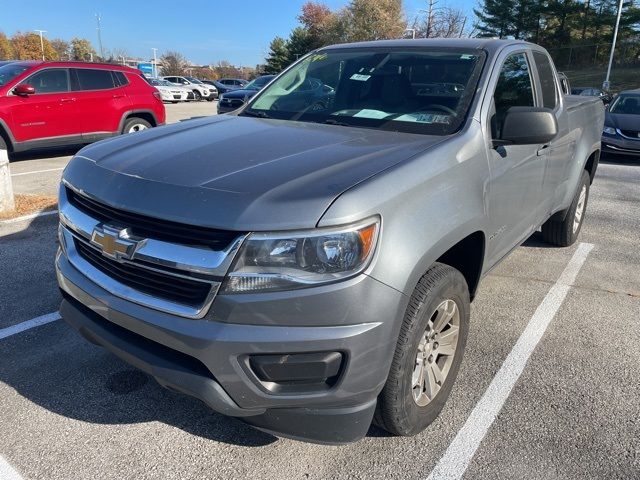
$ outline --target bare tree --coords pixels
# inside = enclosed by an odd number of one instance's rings
[[[184,75],[187,67],[187,62],[184,56],[180,53],[176,51],[168,51],[163,54],[160,59],[162,66],[162,75],[167,76],[179,76]]]
[[[433,8],[425,12],[425,18],[415,18],[413,27],[416,31],[416,38],[432,38],[436,37],[443,38],[449,38],[465,36],[465,29],[467,22],[466,14],[460,9],[449,7]],[[429,3],[432,8],[436,3]]]

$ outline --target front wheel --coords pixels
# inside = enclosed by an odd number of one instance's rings
[[[193,90],[194,94],[195,101],[200,101],[202,100],[202,96],[199,91],[195,90],[194,91]]]
[[[141,118],[136,117],[132,117],[125,122],[122,132],[124,134],[128,133],[132,133],[139,132],[151,128],[152,126],[148,121]]]
[[[550,219],[542,225],[542,236],[545,241],[552,244],[563,247],[572,245],[577,239],[584,221],[588,200],[590,188],[590,177],[587,171],[583,170],[578,189],[571,205],[564,219],[559,221]]]
[[[393,434],[405,436],[414,435],[425,429],[440,413],[450,393],[461,364],[469,327],[470,303],[468,288],[464,277],[459,271],[447,265],[436,263],[421,278],[412,296],[404,318],[387,382],[379,396],[374,423]]]

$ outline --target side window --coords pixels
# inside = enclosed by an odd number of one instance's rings
[[[123,72],[117,71],[112,71],[112,74],[114,78],[116,86],[124,86],[128,84],[128,80],[126,76]]]
[[[106,70],[88,69],[76,69],[80,90],[98,90],[114,88],[114,81],[110,71]]]
[[[503,122],[509,108],[516,106],[535,106],[530,71],[525,53],[518,53],[507,57],[500,72],[494,95],[494,101],[495,111],[491,120],[492,134],[493,138],[500,138]]]
[[[541,52],[534,51],[533,55],[537,69],[542,92],[543,106],[546,108],[555,109],[557,102],[557,98],[555,78],[551,64],[547,56]]]
[[[47,69],[36,73],[24,81],[23,83],[32,85],[35,88],[36,94],[54,93],[65,92],[69,91],[69,74],[67,69]]]

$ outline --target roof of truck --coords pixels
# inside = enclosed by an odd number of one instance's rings
[[[490,52],[494,52],[510,45],[525,45],[530,47],[536,45],[522,40],[487,38],[430,38],[428,39],[408,39],[372,41],[342,44],[333,45],[326,47],[326,49],[343,48],[382,47],[443,47],[469,49],[481,49]]]

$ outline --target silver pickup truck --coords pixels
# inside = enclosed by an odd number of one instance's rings
[[[460,39],[385,41],[325,47],[298,60],[237,112],[194,120],[96,143],[81,150],[65,169],[59,195],[60,220],[56,275],[63,294],[61,316],[85,337],[156,378],[160,385],[198,398],[219,413],[240,418],[257,428],[287,437],[328,444],[351,442],[365,436],[372,421],[395,435],[413,435],[423,430],[442,410],[460,367],[469,329],[471,303],[481,278],[540,227],[545,240],[560,247],[574,244],[584,221],[589,189],[598,165],[604,110],[599,98],[562,96],[556,71],[545,49],[522,41]]]

